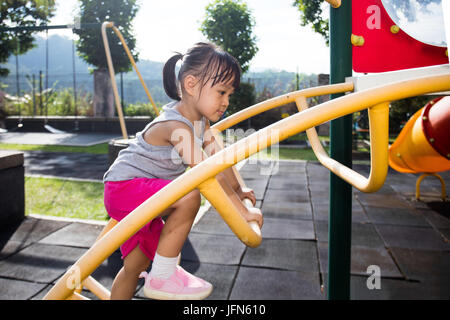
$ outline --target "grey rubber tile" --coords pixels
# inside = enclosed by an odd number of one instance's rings
[[[282,177],[280,177],[272,176],[268,184],[268,189],[273,190],[295,190],[306,187],[307,185],[307,180],[305,176],[301,175],[302,176],[298,176],[295,180],[286,179]]]
[[[85,251],[85,249],[70,247],[55,246],[39,244],[33,244],[5,260],[0,262],[0,277],[5,277],[42,283],[49,283],[60,277]]]
[[[269,189],[266,193],[264,199],[264,203],[273,202],[288,202],[292,203],[303,202],[309,202],[309,193],[306,187],[302,187],[289,190],[275,190]]]
[[[375,265],[379,267],[381,272],[381,277],[405,279],[389,253],[385,248],[373,248],[357,246],[351,246],[351,274],[356,275],[368,275],[367,271],[369,266]],[[328,243],[320,242],[318,244],[320,260],[321,272],[328,272]]]
[[[368,277],[360,276],[351,276],[351,299],[354,300],[448,300],[450,297],[450,293],[449,286],[445,287],[440,283],[436,281],[431,281],[424,283],[394,279],[380,279],[381,288],[369,290],[367,285]]]
[[[25,281],[16,280],[10,279],[0,278],[0,300],[26,300],[30,299],[41,291],[48,285],[42,284]]]
[[[100,225],[89,224],[79,223],[72,223],[53,233],[39,241],[39,243],[44,244],[55,245],[68,246],[90,248],[94,243],[101,231],[103,230],[104,226]]]
[[[388,247],[394,247],[414,249],[425,250],[435,250],[450,251],[450,244],[444,240],[438,232],[431,228],[397,226],[383,225],[375,225],[376,229],[378,230]]]
[[[192,229],[191,233],[202,233],[220,235],[234,236],[233,232],[218,213],[213,209],[209,209],[203,216],[200,220]]]
[[[320,300],[326,297],[321,293],[320,288],[319,274],[315,273],[291,271],[267,269],[244,267],[240,267],[230,298],[232,300]]]
[[[311,204],[306,202],[293,202],[295,203],[276,201],[278,202],[263,202],[261,210],[265,218],[294,219],[292,220],[299,219],[312,220],[312,215]]]
[[[264,239],[259,247],[247,249],[242,262],[242,266],[247,266],[271,268],[296,271],[313,272],[319,273],[319,268],[316,245],[316,242],[312,241],[290,240]]]
[[[227,265],[238,265],[245,250],[246,246],[235,236],[227,236],[208,234],[190,233],[187,240],[183,246],[181,254],[184,260],[197,262],[200,261],[206,263],[211,263]]]
[[[390,249],[400,268],[407,278],[411,280],[427,281],[430,277],[440,279],[450,287],[450,251],[434,251],[400,248],[394,247]]]
[[[264,224],[261,231],[264,238],[285,239],[313,240],[316,239],[313,222],[309,220],[302,220],[282,219],[264,218]]]
[[[327,203],[312,202],[314,216],[314,220],[318,220],[329,221],[329,212],[330,208],[328,198],[326,202]],[[358,202],[354,201],[352,203],[352,222],[361,223],[366,223],[370,222],[365,212],[361,205]]]
[[[369,218],[372,223],[377,224],[399,225],[404,226],[411,226],[430,227],[430,225],[423,216],[413,210],[409,209],[399,208],[385,208],[366,206],[365,209]]]
[[[357,197],[363,206],[367,206],[384,208],[395,209],[393,208],[408,209],[412,209],[411,205],[395,194],[394,195],[382,194],[373,193],[369,194],[361,193],[357,195]]]
[[[8,241],[14,241],[22,243],[23,245],[27,245],[40,240],[45,237],[62,228],[70,224],[70,222],[55,221],[55,220],[38,219],[30,217],[26,217],[18,226],[10,226],[7,230],[3,230],[0,234],[0,241],[4,243]]]
[[[383,240],[379,235],[373,224],[367,223],[368,224],[359,223],[352,223],[352,230],[351,241],[352,245],[363,246],[373,248],[384,248],[385,244]],[[328,242],[328,221],[315,221],[316,232],[318,241],[324,242]]]

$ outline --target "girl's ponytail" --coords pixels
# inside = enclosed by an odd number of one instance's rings
[[[180,101],[181,100],[179,88],[177,84],[177,77],[175,73],[176,63],[177,65],[178,60],[182,59],[184,55],[178,53],[170,58],[165,64],[163,70],[163,83],[166,94],[171,98],[175,100]]]

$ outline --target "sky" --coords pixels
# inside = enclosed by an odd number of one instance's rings
[[[258,52],[251,62],[250,71],[260,71],[266,69],[282,70],[309,74],[314,73],[329,73],[329,49],[321,35],[314,33],[310,26],[300,27],[300,14],[292,5],[293,0],[245,0],[256,22],[253,30],[257,40]],[[146,59],[155,61],[164,62],[176,51],[183,53],[196,42],[206,40],[199,30],[200,25],[205,15],[205,7],[213,0],[170,0],[158,1],[140,0],[140,9],[134,21],[134,31],[137,41],[137,48],[140,59]],[[57,10],[50,23],[54,25],[73,23],[77,0],[56,0]],[[49,32],[57,32],[71,36],[71,32],[54,30]],[[326,6],[323,14],[328,15]]]

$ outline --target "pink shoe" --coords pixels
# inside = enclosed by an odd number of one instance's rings
[[[151,278],[147,272],[142,272],[139,277],[141,278],[145,278],[144,293],[148,298],[162,300],[200,300],[205,298],[211,294],[213,287],[210,283],[195,276],[185,271],[182,267],[178,265],[174,274],[168,279]]]

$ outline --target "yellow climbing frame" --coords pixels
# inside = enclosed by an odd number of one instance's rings
[[[261,103],[246,109],[218,123],[212,127],[220,132],[243,120],[262,112],[292,102],[297,102],[300,112],[277,122],[223,149],[182,175],[143,203],[120,222],[111,222],[107,229],[101,237],[57,282],[43,299],[84,299],[78,291],[82,283],[96,287],[89,275],[124,242],[146,224],[179,199],[196,188],[200,190],[218,211],[236,235],[246,244],[252,247],[259,245],[262,235],[243,219],[235,208],[229,207],[230,202],[215,178],[217,174],[269,146],[306,130],[310,130],[308,136],[315,140],[313,128],[331,120],[369,108],[371,126],[372,166],[370,177],[366,179],[347,167],[332,161],[319,146],[313,147],[319,158],[330,170],[364,192],[376,192],[383,184],[387,171],[387,137],[388,119],[386,113],[389,102],[423,94],[450,90],[450,74],[418,78],[392,83],[354,93],[323,103],[312,108],[306,108],[304,99],[309,97],[353,90],[353,83],[348,83],[312,88],[290,93]],[[102,290],[103,298],[109,297]]]
[[[106,32],[106,28],[112,28],[115,33],[121,42],[128,57],[135,71],[139,78],[148,98],[151,103],[156,115],[159,115],[159,111],[156,106],[150,93],[145,83],[128,46],[127,46],[126,42],[118,28],[114,26],[114,22],[104,22],[101,29],[103,42],[104,44],[108,67],[109,71],[114,94],[116,108],[123,137],[123,139],[128,139],[128,135],[126,127],[122,110],[121,103],[115,78],[115,73],[113,64],[108,40]]]

